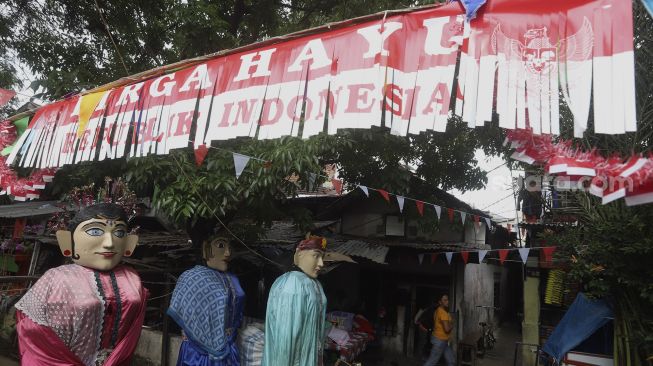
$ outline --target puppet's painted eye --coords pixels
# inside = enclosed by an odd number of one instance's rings
[[[93,236],[100,236],[104,234],[104,230],[103,230],[99,228],[91,228],[85,231],[88,235]]]
[[[112,234],[119,238],[122,238],[126,236],[126,231],[124,230],[115,230]]]

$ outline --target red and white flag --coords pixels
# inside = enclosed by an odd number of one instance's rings
[[[631,177],[631,182],[632,186],[626,192],[625,200],[627,205],[630,206],[638,205],[653,202],[653,159],[649,158],[645,164],[635,173]]]
[[[393,135],[418,134],[425,131],[446,131],[453,99],[457,99],[455,110],[470,127],[482,126],[498,113],[500,126],[507,129],[530,127],[535,134],[559,134],[559,94],[573,112],[575,133],[579,137],[587,128],[591,104],[593,100],[595,133],[617,134],[636,130],[632,3],[624,0],[493,0],[485,6],[483,16],[465,23],[463,6],[458,2],[385,14],[381,13],[251,45],[246,48],[230,51],[168,74],[159,75],[111,89],[99,96],[95,107],[76,97],[44,106],[37,113],[9,160],[25,167],[54,167],[86,161],[170,154],[170,150],[241,137],[269,139],[291,136],[306,138],[325,132],[332,135],[343,129],[367,129],[384,124]],[[542,154],[536,149],[519,151],[521,161],[538,161]],[[458,69],[458,89],[454,89],[454,78]]]
[[[1,107],[7,104],[16,94],[14,91],[0,88],[0,107]]]
[[[559,134],[559,90],[573,113],[575,135],[581,137],[587,126],[591,99],[594,99],[595,132],[610,134],[623,133],[636,130],[632,7],[629,1],[582,2],[578,1],[541,1],[519,0],[515,1],[494,1],[486,5],[484,16],[473,22],[465,53],[461,60],[459,82],[461,86],[462,119],[476,127],[491,119],[492,106],[495,98],[500,127],[510,129],[531,127],[536,134]]]
[[[624,197],[626,196],[627,191],[632,190],[633,176],[634,175],[648,164],[648,159],[638,156],[632,156],[629,160],[607,173],[607,187],[603,190],[602,203],[605,204]]]

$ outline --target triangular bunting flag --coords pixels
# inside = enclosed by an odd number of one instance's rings
[[[491,219],[487,217],[484,217],[485,223],[486,221],[487,228],[491,228]]]
[[[432,264],[436,262],[437,258],[438,253],[437,255],[437,253],[432,253],[431,256],[431,262]]]
[[[420,266],[423,262],[424,255],[423,253],[419,253],[421,254],[418,254],[418,259]]]
[[[466,213],[464,212],[460,212],[461,216],[461,218],[463,226],[464,226],[466,217]]]
[[[235,168],[236,179],[238,179],[242,173],[248,163],[250,159],[250,156],[240,154],[236,153],[233,153],[234,166]]]
[[[16,94],[14,91],[5,89],[0,89],[0,107],[1,107],[7,104]]]
[[[483,262],[484,259],[488,252],[488,250],[479,250],[478,252],[479,260],[479,264]]]
[[[461,259],[462,257],[464,263],[467,264],[468,262],[469,256],[469,252],[465,251],[461,252],[460,251]]]
[[[512,230],[512,224],[507,224],[507,228],[508,232],[511,232]]]
[[[441,215],[441,207],[437,205],[433,205],[434,209],[435,209],[438,220],[440,219]]]
[[[454,218],[454,210],[451,208],[447,208],[447,211],[450,222],[453,222]]]
[[[84,132],[92,114],[95,110],[103,95],[107,92],[104,91],[100,92],[84,95],[81,97],[79,113],[77,135],[80,139]]]
[[[389,202],[389,193],[386,191],[381,189],[377,189],[378,192],[382,195],[385,200]]]
[[[369,197],[369,192],[367,187],[365,186],[363,186],[359,185],[358,188],[359,188],[364,192],[367,197]]]
[[[403,196],[396,196],[397,201],[400,211],[400,213],[403,212],[404,202],[405,200]]]
[[[463,5],[465,9],[465,19],[467,23],[469,22],[476,17],[476,14],[480,7],[481,8],[486,2],[486,0],[462,0],[461,2]]]
[[[523,263],[526,264],[528,257],[530,249],[531,248],[520,248],[518,249]]]
[[[507,249],[501,249],[497,252],[499,252],[499,256],[500,262],[502,265],[506,259],[509,252],[509,250]]]
[[[208,149],[206,145],[204,144],[199,146],[194,151],[195,160],[198,167],[201,166],[206,157],[208,153]]]
[[[445,254],[448,264],[450,265],[452,260],[453,252],[446,252]]]
[[[333,184],[334,189],[338,195],[341,195],[342,193],[342,188],[343,186],[342,181],[334,178],[331,180],[332,186]]]
[[[476,229],[478,229],[480,228],[480,217],[477,215],[473,215],[474,225],[475,223]]]
[[[553,254],[556,249],[555,245],[551,247],[545,247],[541,249],[544,259],[545,262],[552,262],[553,258]]]
[[[415,202],[417,211],[421,215],[419,216],[423,216],[424,206],[424,202],[422,201],[416,200]]]

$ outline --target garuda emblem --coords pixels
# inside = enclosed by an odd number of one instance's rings
[[[558,63],[563,63],[571,61],[585,61],[591,56],[593,48],[593,32],[591,24],[585,16],[581,28],[577,33],[559,41],[555,44],[551,43],[546,27],[530,29],[524,34],[524,43],[518,40],[507,37],[501,30],[501,25],[497,24],[492,35],[491,43],[495,54],[504,54],[507,61],[522,61],[525,69],[530,73],[536,75],[546,75],[556,70]]]

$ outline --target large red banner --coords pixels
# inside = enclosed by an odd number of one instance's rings
[[[376,18],[359,24],[344,23],[323,31],[220,56],[181,70],[110,90],[96,98],[76,97],[45,106],[34,115],[28,129],[7,161],[28,167],[54,167],[85,161],[168,153],[171,149],[208,144],[214,141],[246,136],[262,139],[296,136],[306,138],[324,132],[334,135],[339,129],[384,126],[396,135],[417,134],[426,130],[445,131],[451,112],[459,115],[471,126],[480,126],[492,120],[493,113],[498,113],[500,126],[509,129],[530,127],[537,133],[559,133],[559,91],[573,112],[578,136],[585,132],[593,96],[595,132],[618,133],[635,130],[635,94],[631,3],[618,0],[490,0],[477,18],[466,24],[462,7],[456,3]],[[86,99],[100,99],[91,105]]]

